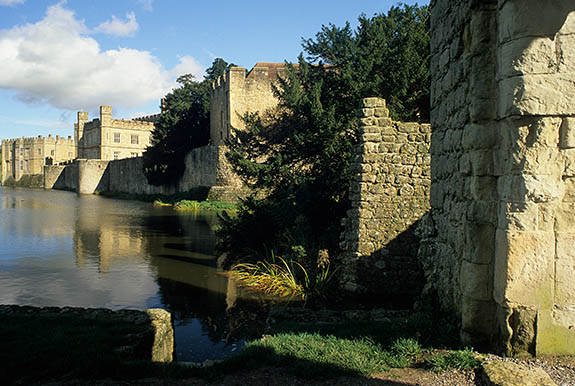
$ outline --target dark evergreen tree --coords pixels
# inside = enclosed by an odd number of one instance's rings
[[[327,248],[332,256],[338,250],[340,223],[348,207],[347,195],[351,176],[349,165],[353,146],[357,143],[356,111],[363,97],[380,96],[387,98],[393,119],[402,120],[425,120],[429,115],[429,40],[428,7],[400,5],[383,14],[372,17],[360,16],[358,29],[353,30],[348,23],[342,29],[333,25],[324,26],[314,39],[303,40],[303,47],[308,56],[300,55],[298,66],[290,66],[287,77],[279,79],[275,92],[279,100],[279,107],[271,113],[246,115],[246,131],[236,131],[229,145],[228,160],[251,189],[252,195],[244,200],[237,216],[233,218],[224,216],[221,232],[221,249],[230,253],[231,261],[263,259],[272,250],[285,257],[296,259],[312,270],[319,250]]]

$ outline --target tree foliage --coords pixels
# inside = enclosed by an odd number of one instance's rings
[[[163,100],[162,111],[152,134],[152,144],[144,154],[144,172],[150,184],[155,185],[173,185],[179,180],[185,171],[184,159],[187,153],[194,148],[207,145],[209,141],[211,83],[226,71],[230,65],[221,58],[217,58],[206,71],[206,75],[203,80],[198,83],[191,74],[180,76],[176,81],[181,85],[165,96]]]
[[[428,7],[400,5],[383,14],[370,17],[360,16],[358,29],[352,29],[349,23],[340,28],[333,25],[324,26],[314,39],[302,40],[306,56],[300,55],[298,65],[288,65],[288,75],[279,79],[275,89],[279,102],[278,109],[264,114],[252,114],[245,117],[246,127],[245,131],[235,131],[229,146],[228,160],[251,189],[251,194],[243,203],[236,218],[224,218],[221,233],[222,239],[221,248],[237,260],[259,260],[270,250],[287,258],[294,258],[309,267],[313,266],[320,250],[329,250],[332,255],[338,248],[341,221],[348,207],[347,197],[351,175],[349,167],[353,145],[357,143],[356,110],[363,97],[381,96],[387,99],[392,117],[398,120],[425,120],[429,115],[429,42]]]

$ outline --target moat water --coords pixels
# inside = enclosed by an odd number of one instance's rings
[[[174,320],[176,344],[176,358],[180,361],[200,361],[222,359],[241,347],[246,337],[256,336],[261,325],[261,301],[244,295],[216,269],[214,227],[217,223],[217,216],[208,214],[178,214],[173,209],[140,202],[119,200],[90,195],[79,196],[71,192],[0,188],[0,304],[11,304],[41,306],[60,306],[144,309],[158,307],[169,310]]]

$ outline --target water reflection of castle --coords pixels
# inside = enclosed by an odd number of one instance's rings
[[[86,205],[79,208],[74,237],[76,264],[80,267],[97,266],[99,273],[106,274],[114,270],[114,266],[128,266],[132,269],[148,270],[155,278],[158,285],[161,302],[172,314],[176,322],[194,318],[202,321],[202,330],[215,341],[233,341],[250,334],[249,330],[259,326],[254,315],[263,311],[260,303],[244,296],[231,280],[217,272],[214,253],[215,237],[213,230],[216,221],[215,217],[189,216],[178,216],[171,212],[119,216],[109,215],[115,211],[104,210],[94,211],[92,206]]]

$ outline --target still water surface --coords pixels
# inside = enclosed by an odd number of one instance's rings
[[[175,326],[177,361],[200,361],[223,358],[239,348],[246,335],[254,334],[257,326],[258,302],[238,295],[238,289],[217,271],[214,253],[216,216],[207,214],[179,214],[172,209],[139,202],[112,199],[91,195],[81,196],[68,192],[0,188],[0,304],[120,308],[142,309],[160,307],[171,311]]]

